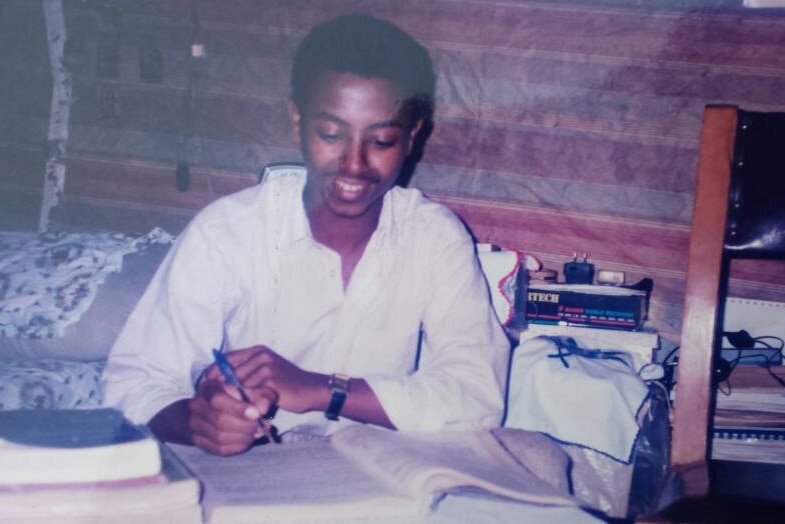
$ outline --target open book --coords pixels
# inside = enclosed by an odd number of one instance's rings
[[[495,496],[539,504],[576,506],[567,489],[566,464],[557,445],[540,435],[520,430],[510,430],[504,444],[489,431],[467,432],[447,432],[436,434],[404,434],[368,426],[354,425],[338,431],[332,438],[253,448],[247,453],[231,457],[212,456],[196,448],[169,445],[201,480],[204,488],[203,506],[206,521],[212,524],[236,522],[301,521],[342,521],[353,519],[418,516],[427,513],[445,493],[482,491]],[[523,450],[535,459],[537,474],[511,454],[512,448]],[[537,447],[541,444],[547,448],[541,453]],[[510,439],[512,433],[523,440]],[[552,462],[543,458],[553,456]]]

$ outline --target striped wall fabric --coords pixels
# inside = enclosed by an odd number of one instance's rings
[[[678,337],[701,118],[706,104],[735,104],[750,110],[785,111],[785,10],[743,9],[738,2],[656,2],[471,0],[228,0],[220,2],[177,0],[119,2],[64,0],[67,35],[66,62],[71,69],[75,100],[71,109],[65,193],[53,219],[71,225],[103,224],[125,230],[134,225],[161,225],[176,230],[209,201],[253,183],[264,163],[298,159],[287,117],[288,73],[294,46],[312,25],[341,13],[359,11],[390,19],[417,37],[431,51],[438,74],[436,127],[411,184],[456,210],[478,239],[536,255],[549,267],[558,269],[576,253],[586,253],[598,268],[625,270],[629,282],[647,276],[655,280],[650,324],[675,341]],[[785,301],[785,274],[782,263],[734,263],[731,294]],[[174,167],[180,161],[192,166],[189,190],[181,193],[175,186]],[[144,57],[160,56],[161,81],[144,81]],[[45,107],[25,123],[31,129],[49,116]],[[203,44],[206,54],[197,60],[190,56],[191,43]],[[6,11],[30,11],[29,3],[12,0]]]

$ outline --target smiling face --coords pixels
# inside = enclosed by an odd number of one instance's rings
[[[410,150],[421,122],[413,123],[397,85],[384,79],[363,77],[352,73],[324,72],[315,83],[303,108],[289,105],[297,141],[301,148],[308,173],[304,199],[312,224],[316,221],[360,220],[375,228],[381,210],[384,194],[395,185],[402,165]]]

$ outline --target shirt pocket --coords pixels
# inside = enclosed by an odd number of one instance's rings
[[[378,302],[366,311],[365,318],[360,320],[360,326],[353,344],[353,354],[350,360],[363,368],[356,370],[366,374],[370,373],[388,376],[399,376],[412,373],[416,368],[419,349],[422,314],[422,303],[410,297],[388,297]]]

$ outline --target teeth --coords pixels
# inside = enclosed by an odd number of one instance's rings
[[[336,181],[335,183],[338,189],[343,192],[352,193],[356,193],[364,189],[362,184],[351,183],[343,181]]]

